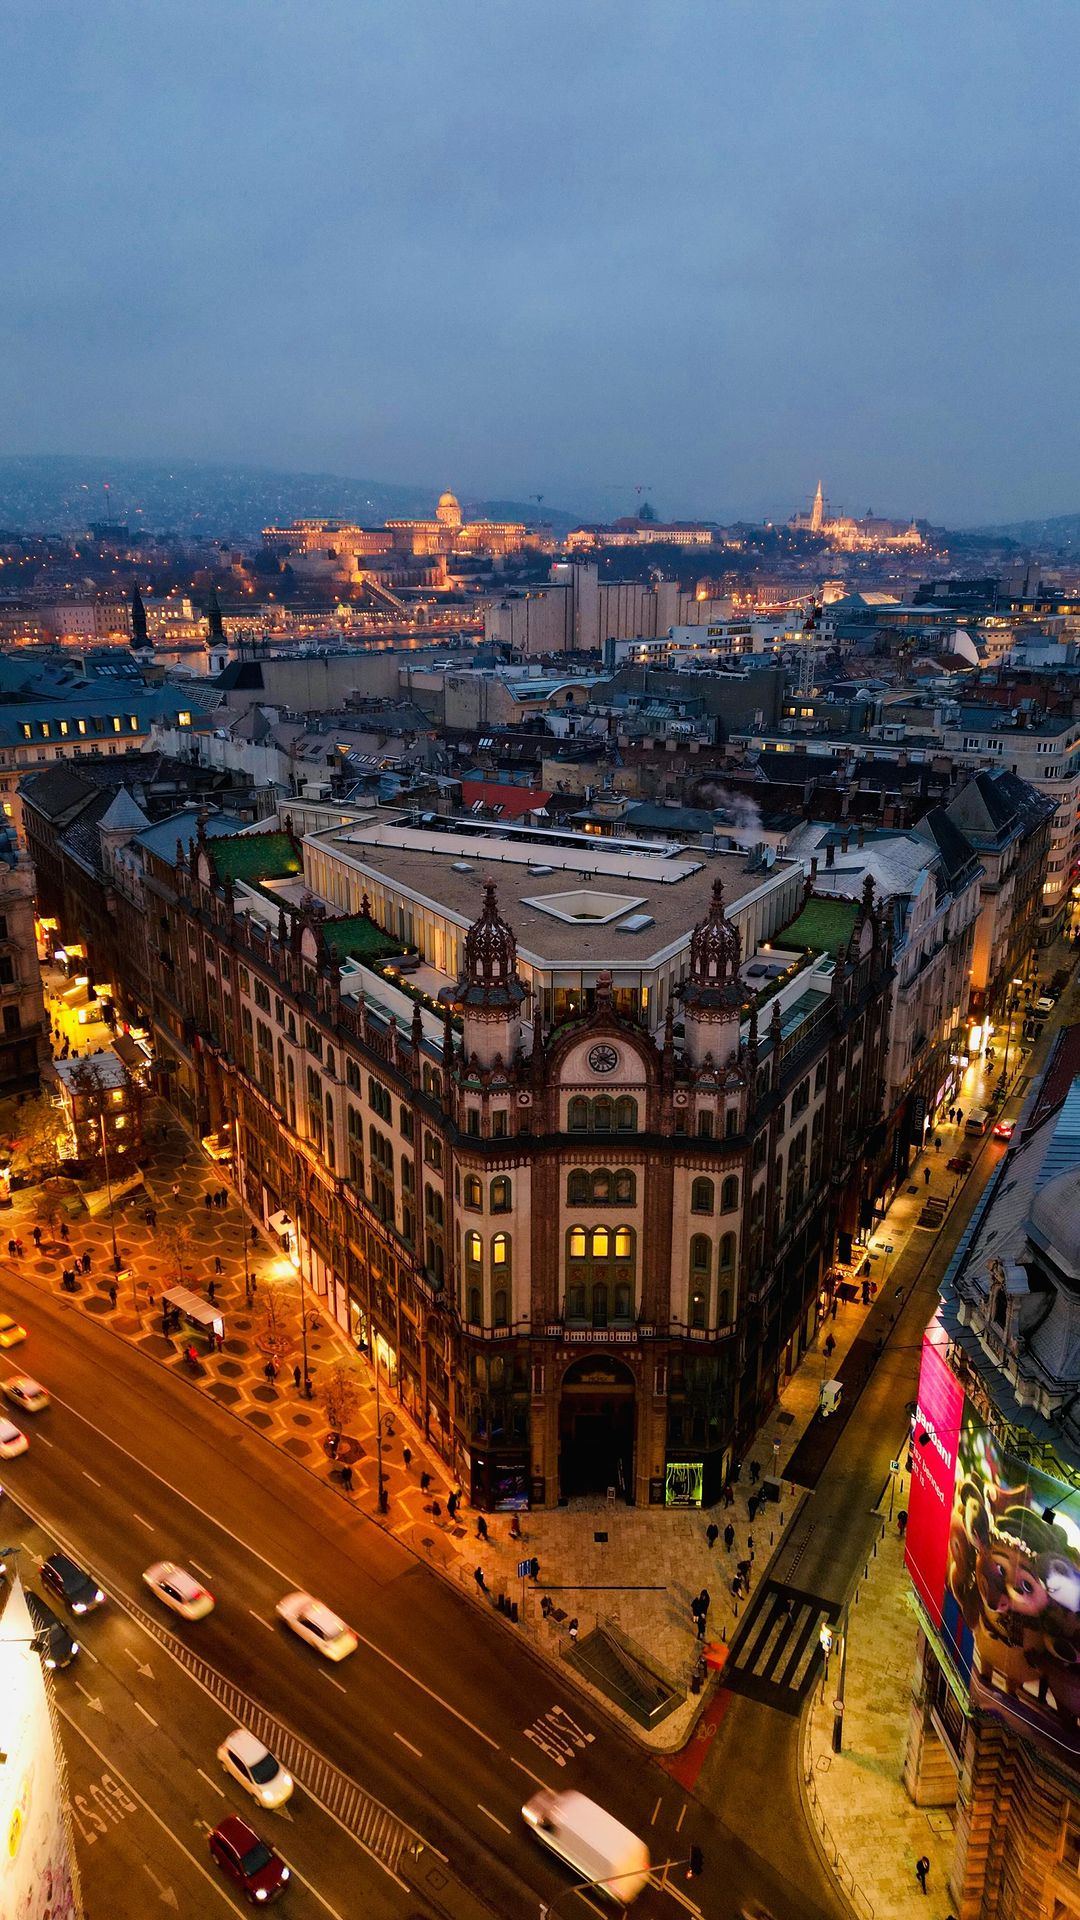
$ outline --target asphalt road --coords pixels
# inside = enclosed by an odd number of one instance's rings
[[[637,1902],[643,1920],[688,1909],[726,1920],[749,1898],[765,1901],[780,1920],[809,1920],[837,1909],[801,1820],[778,1841],[774,1828],[737,1832],[728,1816],[747,1757],[730,1750],[725,1768],[709,1767],[709,1790],[690,1793],[499,1623],[276,1449],[16,1270],[0,1270],[0,1302],[26,1323],[31,1337],[5,1359],[43,1379],[55,1398],[47,1413],[26,1421],[32,1450],[5,1468],[7,1538],[67,1544],[97,1574],[111,1601],[79,1625],[87,1655],[56,1680],[75,1779],[108,1773],[139,1810],[78,1841],[91,1915],[144,1915],[175,1891],[179,1912],[214,1911],[203,1866],[206,1828],[238,1801],[221,1798],[215,1748],[238,1714],[207,1695],[231,1683],[307,1749],[295,1772],[325,1804],[297,1795],[289,1824],[259,1813],[253,1821],[308,1881],[289,1890],[283,1911],[342,1916],[435,1913],[441,1909],[412,1892],[392,1838],[399,1821],[446,1855],[448,1883],[439,1903],[456,1916],[476,1894],[497,1914],[530,1916],[559,1897],[559,1916],[593,1905],[522,1827],[520,1804],[539,1785],[580,1788],[646,1838],[654,1861],[685,1860],[693,1843],[704,1849],[705,1873],[688,1885],[682,1867]],[[358,1653],[336,1668],[321,1661],[275,1621],[275,1602],[294,1586],[316,1592],[362,1635]],[[155,1558],[176,1558],[206,1575],[219,1603],[211,1617],[188,1627],[163,1611],[142,1586],[141,1571]],[[391,1843],[362,1850],[357,1833],[379,1828],[372,1816],[335,1819],[335,1770],[380,1802]],[[161,1633],[201,1656],[206,1669],[190,1679],[161,1643]],[[161,1624],[158,1637],[123,1602]],[[31,1517],[25,1528],[16,1523],[15,1502]]]

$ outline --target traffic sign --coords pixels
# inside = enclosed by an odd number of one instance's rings
[[[522,1560],[517,1563],[517,1574],[519,1578],[524,1579],[530,1575],[532,1564],[531,1558]]]

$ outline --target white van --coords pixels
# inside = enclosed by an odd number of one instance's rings
[[[593,1883],[618,1905],[629,1906],[647,1883],[650,1863],[648,1849],[641,1840],[589,1798],[575,1791],[555,1792],[544,1789],[523,1805],[522,1816],[540,1840],[572,1867],[581,1881]]]
[[[991,1116],[988,1110],[975,1108],[969,1111],[965,1124],[965,1134],[969,1136],[981,1136],[985,1133],[989,1125]]]

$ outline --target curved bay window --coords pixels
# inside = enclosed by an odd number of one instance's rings
[[[737,1210],[739,1203],[739,1182],[736,1176],[729,1176],[722,1182],[721,1197],[721,1211],[725,1213]]]
[[[575,1168],[570,1170],[567,1180],[567,1202],[571,1205],[636,1204],[636,1175],[629,1169],[616,1170]]]
[[[463,1192],[464,1205],[467,1209],[478,1211],[482,1209],[482,1184],[478,1175],[467,1175],[464,1181]]]
[[[698,1234],[691,1237],[690,1252],[688,1323],[692,1329],[705,1330],[708,1325],[712,1254],[712,1245],[707,1235]]]
[[[691,1191],[691,1211],[698,1214],[712,1214],[714,1207],[714,1182],[705,1176],[693,1179]]]
[[[599,1328],[614,1324],[631,1324],[634,1318],[636,1295],[636,1233],[630,1225],[585,1227],[577,1225],[568,1229],[565,1300],[566,1320]]]
[[[512,1189],[510,1179],[506,1176],[498,1176],[491,1181],[490,1190],[490,1208],[493,1213],[510,1212],[512,1204]]]

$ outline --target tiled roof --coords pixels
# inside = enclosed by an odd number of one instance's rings
[[[218,877],[255,885],[264,880],[291,877],[302,873],[301,855],[285,832],[268,832],[254,835],[241,834],[215,839],[211,857]]]
[[[774,943],[786,947],[801,947],[817,952],[835,955],[840,947],[849,943],[860,909],[857,903],[845,900],[832,900],[811,896],[795,920],[776,934]]]

